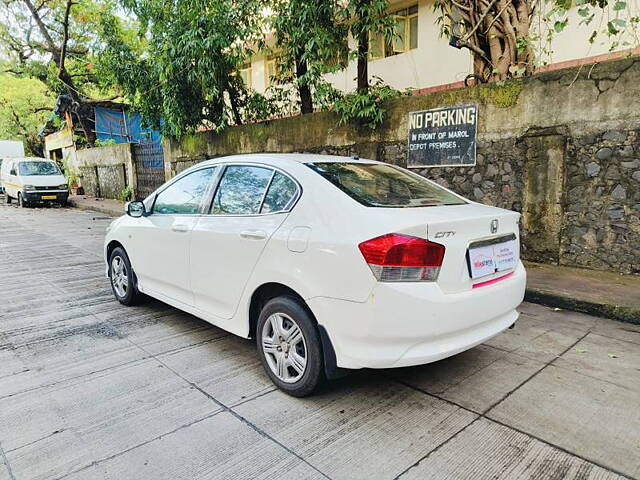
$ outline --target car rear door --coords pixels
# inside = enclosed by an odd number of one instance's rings
[[[156,293],[189,306],[194,305],[193,296],[189,282],[189,253],[192,231],[203,211],[205,200],[208,196],[217,168],[213,166],[195,170],[183,176],[167,186],[156,195],[150,215],[141,217],[131,226],[127,249],[135,271],[143,290],[151,294]]]
[[[264,165],[230,165],[226,166],[215,192],[209,213],[200,217],[192,232],[190,260],[191,270],[191,281],[196,307],[219,318],[230,319],[235,312],[247,282],[268,241],[285,219],[300,192],[298,184],[285,173]]]

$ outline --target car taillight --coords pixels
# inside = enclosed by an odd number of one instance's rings
[[[359,248],[377,280],[385,282],[424,281],[435,281],[438,276],[445,252],[445,246],[415,237],[392,233],[371,239],[359,244]]]

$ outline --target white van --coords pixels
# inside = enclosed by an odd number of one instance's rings
[[[55,202],[65,206],[69,195],[67,182],[58,166],[54,161],[41,158],[4,158],[0,172],[0,183],[4,189],[6,203],[11,203],[12,199],[17,199],[19,206],[24,207],[38,203]]]

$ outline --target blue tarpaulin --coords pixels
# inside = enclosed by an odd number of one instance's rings
[[[139,113],[129,112],[101,107],[96,107],[95,112],[96,138],[103,141],[112,140],[118,143],[161,144],[160,132],[142,127],[141,115]]]

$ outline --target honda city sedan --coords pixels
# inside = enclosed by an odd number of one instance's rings
[[[144,294],[154,297],[239,336],[255,339],[259,356],[268,375],[279,388],[294,396],[310,395],[324,380],[339,376],[347,369],[403,367],[433,362],[474,347],[514,324],[525,291],[526,272],[519,258],[519,213],[472,202],[407,169],[374,161],[308,154],[257,154],[224,157],[202,162],[176,176],[143,201],[127,203],[126,215],[114,221],[107,231],[104,254],[114,295],[124,305],[134,305]]]

